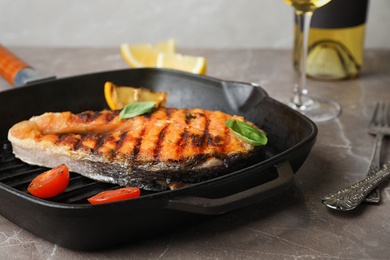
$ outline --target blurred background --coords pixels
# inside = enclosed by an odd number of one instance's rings
[[[179,48],[265,48],[288,49],[292,48],[293,33],[293,10],[281,0],[33,0],[0,0],[0,43],[6,46],[93,47],[118,47],[120,43],[139,43],[152,42],[175,38]],[[365,48],[390,48],[390,0],[371,0],[369,9],[365,44]]]

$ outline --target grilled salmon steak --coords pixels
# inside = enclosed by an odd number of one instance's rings
[[[181,109],[160,107],[146,114],[127,119],[119,119],[119,111],[104,110],[99,112],[89,111],[76,114],[70,112],[52,113],[47,113],[16,124],[9,130],[8,138],[12,145],[15,156],[27,163],[47,167],[55,167],[61,164],[66,164],[69,170],[98,181],[136,186],[144,189],[155,190],[166,189],[170,184],[185,183],[195,183],[227,173],[233,168],[249,161],[257,149],[252,145],[241,140],[224,124],[227,120],[234,119],[244,121],[243,117],[229,115],[219,111],[211,111],[200,109]]]

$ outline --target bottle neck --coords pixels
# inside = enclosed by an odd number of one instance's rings
[[[365,23],[367,15],[369,0],[333,0],[321,8],[316,9],[312,18],[311,27],[314,28],[339,28],[352,27],[360,25]]]

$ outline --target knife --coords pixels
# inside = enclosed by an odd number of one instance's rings
[[[39,74],[36,70],[14,54],[2,45],[0,45],[0,76],[2,77],[13,86],[17,87],[22,86],[33,83],[49,80],[55,79],[55,76],[50,75],[48,76]]]

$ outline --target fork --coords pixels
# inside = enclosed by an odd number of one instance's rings
[[[368,171],[367,176],[370,176],[379,171],[381,167],[381,156],[382,146],[383,140],[385,135],[390,135],[390,102],[378,102],[376,105],[373,116],[369,124],[368,131],[371,135],[372,134],[376,135],[376,140],[373,154],[370,166]],[[374,188],[364,199],[365,202],[375,203],[379,203],[380,199],[380,192],[378,188]]]
[[[390,164],[385,164],[381,170],[350,186],[322,197],[322,201],[328,208],[344,211],[348,211],[356,208],[364,199],[370,192],[384,181],[390,176]]]

